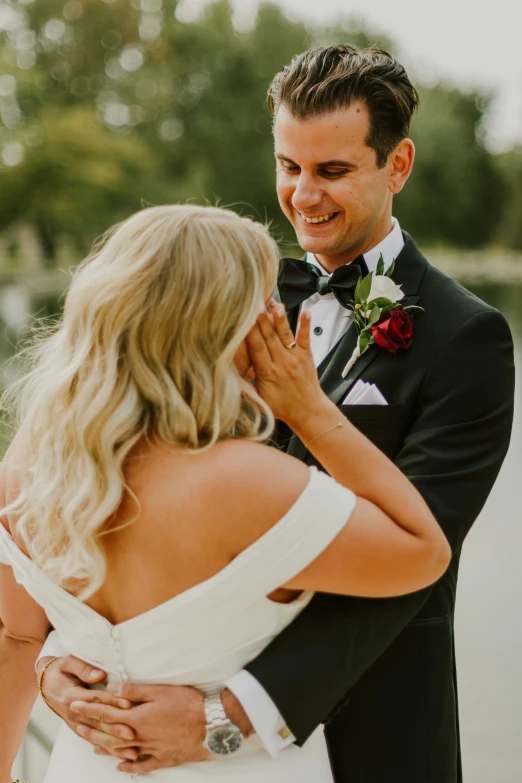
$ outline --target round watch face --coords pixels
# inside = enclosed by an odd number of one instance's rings
[[[227,755],[235,752],[241,747],[242,741],[242,736],[240,730],[232,724],[225,726],[216,728],[209,731],[207,739],[207,745],[209,750],[213,753],[220,755]]]

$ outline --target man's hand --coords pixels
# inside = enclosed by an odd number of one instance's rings
[[[78,714],[71,710],[71,703],[80,701],[88,703],[99,712],[102,705],[120,708],[122,716],[131,706],[131,701],[119,698],[104,690],[92,690],[88,687],[100,683],[106,679],[106,673],[95,668],[73,656],[67,656],[57,660],[49,666],[45,673],[42,688],[46,700],[56,712],[67,724],[72,731],[80,734],[80,723],[96,728],[103,736],[103,741],[113,754],[121,758],[136,760],[139,754],[132,741],[136,735],[129,726],[121,724],[111,724],[111,734],[105,734],[105,727],[100,721],[80,720]],[[37,675],[39,676],[44,666],[51,659],[47,657],[40,660],[37,667]]]
[[[190,762],[203,761],[211,758],[211,754],[202,746],[206,735],[206,723],[202,693],[197,689],[185,686],[121,684],[110,683],[107,687],[113,696],[131,701],[134,705],[129,711],[108,705],[93,704],[81,699],[71,705],[76,721],[87,724],[79,729],[79,734],[96,746],[94,752],[103,755],[121,755],[121,749],[115,753],[108,735],[124,721],[132,729],[135,739],[131,744],[139,749],[139,758],[135,761],[125,761],[118,766],[119,771],[137,774],[141,774]],[[228,690],[223,693],[223,701],[226,713],[241,730],[244,736],[249,736],[254,731],[240,704]]]

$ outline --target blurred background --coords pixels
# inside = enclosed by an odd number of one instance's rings
[[[16,349],[31,333],[35,319],[58,315],[71,270],[105,229],[143,206],[191,200],[232,207],[243,214],[270,221],[284,254],[299,254],[292,232],[281,216],[275,193],[270,117],[265,107],[266,89],[274,73],[299,52],[316,45],[343,41],[359,46],[377,44],[398,55],[420,91],[423,106],[411,129],[418,150],[413,176],[395,202],[395,214],[431,261],[506,314],[513,330],[519,368],[522,356],[522,62],[518,54],[522,12],[515,0],[485,0],[480,9],[472,0],[442,0],[430,6],[409,0],[320,0],[281,0],[271,3],[243,0],[0,0],[0,386],[17,374]],[[465,780],[475,783],[512,783],[520,779],[522,704],[519,556],[522,546],[520,470],[522,465],[522,413],[518,403],[512,445],[497,485],[465,544],[457,611],[457,641]],[[14,774],[41,783],[56,724],[54,717],[37,704],[31,729]],[[4,450],[11,433],[3,426],[0,449]],[[484,366],[484,383],[495,383]]]

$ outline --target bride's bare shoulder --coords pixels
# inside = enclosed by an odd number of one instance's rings
[[[249,487],[249,491],[275,484],[276,492],[285,491],[290,493],[296,490],[300,493],[308,481],[309,475],[309,468],[302,462],[288,455],[276,448],[260,443],[239,439],[232,439],[216,444],[216,458],[215,462],[216,478],[227,478],[228,482]]]
[[[223,442],[217,445],[212,480],[212,494],[226,519],[230,532],[234,531],[234,543],[239,551],[248,546],[282,518],[296,502],[305,489],[310,479],[310,470],[305,464],[275,448],[249,441],[237,439]]]

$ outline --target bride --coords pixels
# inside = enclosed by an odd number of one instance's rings
[[[308,320],[302,317],[295,345],[282,305],[268,313],[278,269],[278,249],[264,227],[223,209],[193,206],[165,206],[145,209],[110,231],[101,246],[78,268],[67,295],[62,322],[32,349],[32,368],[8,393],[18,406],[20,426],[0,471],[0,692],[0,783],[6,783],[35,698],[34,662],[52,623],[67,651],[108,672],[109,682],[194,684],[204,693],[208,730],[202,741],[202,761],[149,773],[151,781],[189,783],[211,779],[216,783],[327,783],[332,780],[324,738],[319,729],[302,748],[291,746],[271,760],[253,737],[245,738],[225,717],[219,698],[220,685],[255,656],[304,609],[315,591],[383,598],[417,590],[440,578],[449,561],[449,546],[424,501],[400,471],[344,418],[320,389],[310,349]],[[118,772],[118,759],[93,754],[91,746],[63,723],[50,762],[45,783],[109,783],[139,777]],[[289,424],[331,475],[316,470],[268,445],[275,417]],[[272,363],[272,375],[252,384],[252,364],[266,354]]]

